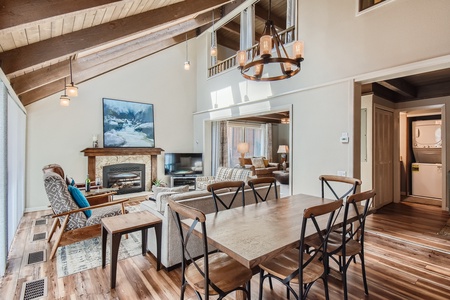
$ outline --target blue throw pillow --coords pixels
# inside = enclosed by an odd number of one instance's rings
[[[73,199],[79,207],[80,208],[90,207],[90,205],[86,198],[79,189],[73,186],[69,185],[68,188],[69,192],[71,195]],[[92,215],[92,211],[90,210],[86,210],[84,211],[83,211],[87,218],[88,218]]]

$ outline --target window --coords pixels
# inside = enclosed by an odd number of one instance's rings
[[[228,167],[233,167],[239,164],[239,158],[241,155],[237,150],[237,145],[242,142],[245,142],[249,144],[249,152],[244,155],[247,157],[258,157],[263,156],[267,157],[265,150],[265,128],[264,124],[251,124],[247,123],[230,122],[228,125]]]

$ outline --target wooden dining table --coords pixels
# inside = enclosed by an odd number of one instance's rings
[[[286,250],[299,246],[299,242],[302,223],[302,215],[304,210],[309,207],[334,201],[319,197],[302,194],[298,194],[278,199],[259,203],[208,214],[206,216],[206,228],[208,243],[230,256],[248,268],[254,268],[262,262],[275,256]],[[325,229],[328,218],[328,214],[318,218],[319,225]],[[193,219],[186,219],[182,221],[184,226],[189,227],[192,223]],[[306,236],[313,234],[316,229],[308,226]],[[199,223],[194,231],[200,236],[201,228]]]
[[[253,269],[261,263],[282,253],[286,250],[299,246],[303,212],[306,208],[335,201],[305,194],[297,194],[278,199],[221,211],[217,213],[206,214],[206,228],[208,243],[236,260],[248,268]],[[325,230],[329,214],[316,218],[320,227]],[[342,226],[343,220],[343,206],[342,211],[337,218],[334,227]],[[311,223],[306,229],[306,238],[316,232]],[[188,228],[193,223],[192,219],[182,220],[183,226]],[[198,223],[193,233],[201,236],[201,227]],[[349,220],[355,220],[355,215],[349,212]]]

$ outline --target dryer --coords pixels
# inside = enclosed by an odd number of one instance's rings
[[[413,151],[416,163],[442,163],[442,158],[441,153],[442,149],[441,126],[441,120],[423,120],[412,122],[412,135]]]

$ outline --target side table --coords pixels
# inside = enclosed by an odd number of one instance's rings
[[[147,230],[152,227],[155,228],[157,249],[157,270],[160,271],[161,261],[160,257],[161,229],[162,220],[148,211],[143,211],[111,217],[103,218],[101,222],[102,248],[102,268],[105,268],[106,262],[106,253],[107,235],[111,233],[111,255],[110,262],[111,268],[110,277],[111,289],[115,288],[116,282],[116,277],[118,253],[121,237],[123,234],[127,234],[136,231],[141,230],[142,236],[142,254],[144,257],[146,253],[147,237]]]

